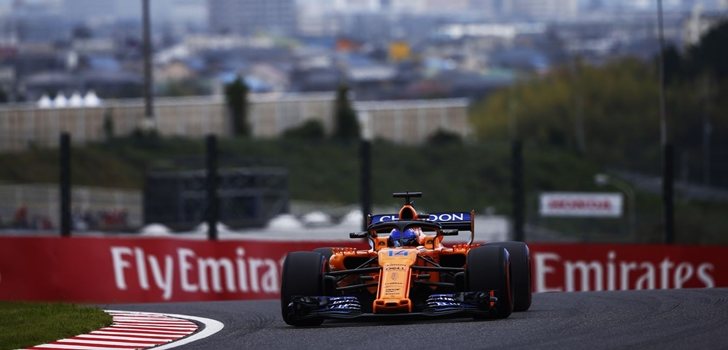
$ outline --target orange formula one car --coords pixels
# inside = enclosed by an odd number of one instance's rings
[[[529,250],[526,244],[521,242],[505,242],[481,244],[474,243],[474,212],[460,212],[431,214],[417,213],[410,198],[421,197],[421,192],[394,193],[394,197],[404,198],[405,202],[398,214],[384,215],[370,215],[367,231],[349,234],[351,238],[368,239],[370,249],[365,250],[345,247],[319,248],[314,251],[292,252],[288,254],[283,265],[281,295],[282,316],[286,323],[296,326],[319,326],[326,318],[347,319],[403,317],[470,316],[477,318],[506,318],[514,311],[527,311],[531,304],[531,276]],[[458,234],[461,230],[471,232],[470,241],[448,247],[443,244],[444,237]]]

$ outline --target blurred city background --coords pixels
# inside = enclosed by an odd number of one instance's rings
[[[146,233],[203,232],[208,208],[205,195],[206,135],[218,136],[220,216],[224,232],[248,234],[326,232],[343,237],[361,224],[363,141],[371,158],[371,202],[376,212],[395,210],[398,202],[389,196],[397,190],[424,191],[417,205],[428,212],[476,209],[488,238],[505,239],[521,229],[529,241],[665,242],[665,163],[674,174],[674,241],[687,244],[728,244],[728,0],[437,0],[0,0],[0,231],[56,233],[59,227],[59,134],[66,131],[71,137],[72,226],[74,232]],[[593,216],[557,215],[543,208],[544,194],[617,194],[617,213]],[[147,2],[150,10],[150,71],[145,75],[143,6]],[[151,79],[151,93],[145,94],[145,77]],[[666,144],[673,152],[666,164]]]

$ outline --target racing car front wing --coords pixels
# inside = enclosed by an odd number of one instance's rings
[[[417,317],[472,316],[487,317],[493,312],[498,299],[494,295],[494,291],[486,292],[466,292],[447,294],[433,294],[428,297],[422,310],[417,312],[401,313],[364,313],[358,298],[351,296],[334,297],[330,296],[294,296],[288,306],[288,312],[291,317],[300,320],[313,318],[348,319],[379,319],[397,317]]]

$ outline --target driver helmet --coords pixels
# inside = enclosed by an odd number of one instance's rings
[[[389,240],[390,246],[396,247],[407,246],[418,246],[418,238],[417,234],[414,229],[410,228],[405,229],[404,231],[400,231],[399,229],[395,228],[390,232]]]

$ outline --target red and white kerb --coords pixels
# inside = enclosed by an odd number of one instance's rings
[[[110,350],[143,349],[151,348],[178,340],[196,332],[198,328],[197,324],[188,320],[170,317],[166,315],[119,311],[107,311],[113,318],[113,325],[89,333],[56,341],[51,343],[35,346],[27,349],[72,349],[85,350],[89,349],[102,350],[106,349]]]

